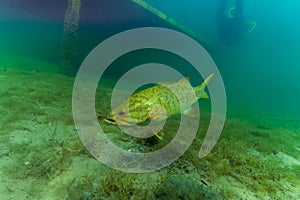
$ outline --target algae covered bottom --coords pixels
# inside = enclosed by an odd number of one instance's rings
[[[197,155],[206,127],[202,125],[209,123],[209,112],[204,112],[201,117],[201,127],[194,142],[185,154],[175,162],[169,166],[153,173],[137,174],[128,174],[110,169],[100,163],[91,156],[82,145],[75,130],[70,106],[72,85],[74,80],[61,75],[34,71],[22,71],[7,67],[1,69],[1,105],[0,109],[2,129],[0,130],[1,152],[1,199],[20,199],[27,197],[34,199],[128,199],[168,199],[173,198],[202,199],[298,199],[300,192],[299,174],[300,168],[300,148],[299,144],[300,132],[297,121],[266,119],[259,119],[249,116],[232,116],[227,119],[223,133],[219,141],[211,153],[203,159],[199,159]],[[163,140],[139,140],[128,136],[120,131],[117,127],[102,124],[109,138],[119,146],[125,149],[140,152],[150,151],[154,148],[167,143],[167,138]],[[109,100],[111,89],[110,80],[104,80],[106,87],[101,88],[99,100],[103,111],[109,111]],[[172,131],[173,126],[167,126],[165,132]],[[176,124],[176,118],[171,119],[170,125]]]

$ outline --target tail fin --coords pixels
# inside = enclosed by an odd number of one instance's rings
[[[205,89],[208,84],[214,76],[214,73],[210,74],[204,81],[204,82],[195,88],[195,92],[198,98],[209,98],[208,94],[205,91]]]

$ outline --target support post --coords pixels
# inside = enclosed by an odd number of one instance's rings
[[[75,68],[72,63],[72,58],[73,58],[76,51],[76,47],[77,33],[79,25],[80,15],[81,0],[69,0],[65,16],[64,23],[64,29],[63,38],[61,43],[60,54],[61,68],[62,66],[61,72],[67,75],[73,75],[75,72]]]

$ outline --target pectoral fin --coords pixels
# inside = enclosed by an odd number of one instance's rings
[[[158,127],[153,127],[152,130],[155,136],[161,140],[163,139],[163,135],[164,135],[162,130]]]
[[[197,105],[194,105],[188,108],[188,109],[183,112],[183,114],[189,117],[192,117],[193,118],[197,116],[197,110],[195,106]]]
[[[149,118],[154,121],[160,121],[166,119],[168,118],[166,117],[168,117],[166,112],[164,108],[161,106],[156,106],[152,107],[149,111]]]

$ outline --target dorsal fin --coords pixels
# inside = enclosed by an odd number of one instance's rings
[[[162,85],[168,85],[175,84],[182,81],[186,81],[190,82],[190,78],[191,77],[187,76],[185,77],[184,77],[178,80],[165,81],[161,81],[157,82],[157,84]]]
[[[186,76],[182,78],[178,81],[182,81],[185,80],[189,82],[190,82],[190,77],[188,76]]]
[[[169,85],[174,84],[178,81],[160,81],[156,83],[159,85]]]

